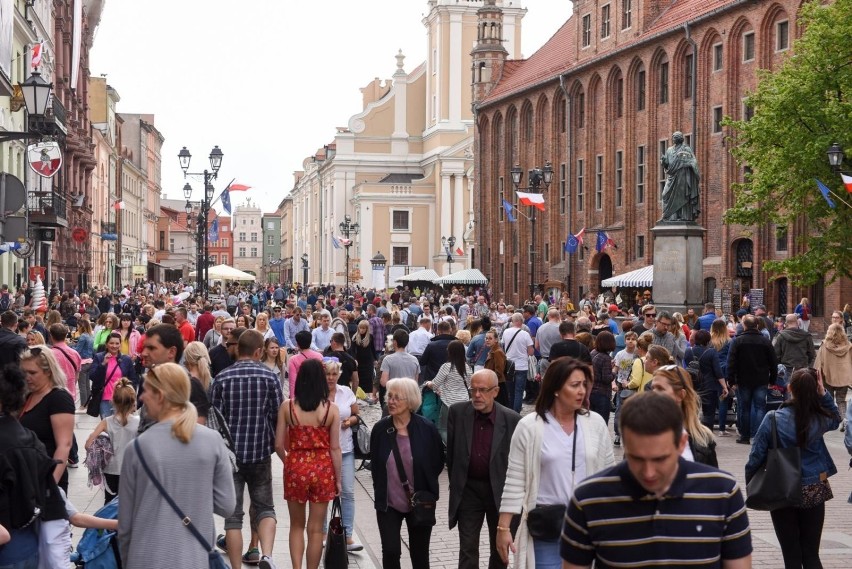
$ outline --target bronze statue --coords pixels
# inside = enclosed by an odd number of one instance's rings
[[[697,219],[700,212],[699,191],[699,184],[700,176],[697,161],[691,148],[684,143],[684,135],[679,131],[674,133],[672,137],[674,144],[666,150],[665,155],[661,157],[661,163],[666,173],[666,180],[662,195],[663,205],[663,222],[693,222]]]

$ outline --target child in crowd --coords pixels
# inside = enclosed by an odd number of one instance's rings
[[[136,392],[128,378],[121,378],[114,389],[112,402],[115,413],[101,421],[89,437],[85,446],[90,451],[95,440],[101,433],[106,432],[109,436],[112,447],[112,458],[103,465],[105,504],[109,503],[118,494],[122,462],[125,449],[136,437],[140,420],[138,416],[134,414],[136,410]]]
[[[72,536],[71,527],[102,529],[112,531],[118,531],[118,519],[105,519],[79,512],[76,508],[68,499],[64,491],[60,487],[60,492],[64,501],[68,520],[55,520],[42,523],[39,537],[40,543],[38,569],[55,569],[72,567],[70,560],[70,555],[72,551]]]

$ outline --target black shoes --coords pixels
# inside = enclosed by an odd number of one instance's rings
[[[736,441],[736,443],[741,444],[750,445],[750,440],[747,438],[737,438]]]

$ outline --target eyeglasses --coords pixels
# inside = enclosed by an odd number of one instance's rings
[[[644,315],[646,318],[651,317],[649,318],[654,318],[656,317],[656,313],[647,313]]]
[[[468,391],[470,395],[476,395],[478,394],[483,395],[497,388],[499,386],[492,386],[494,387],[482,388],[469,388]]]
[[[390,402],[394,402],[405,401],[409,398],[395,394],[387,394],[386,396],[386,400]]]
[[[681,368],[677,365],[673,364],[669,364],[669,365],[662,366],[658,368],[658,371],[676,371]]]

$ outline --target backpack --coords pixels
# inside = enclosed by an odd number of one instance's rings
[[[693,358],[686,367],[687,372],[689,373],[692,380],[692,385],[695,390],[699,390],[701,384],[700,360],[706,352],[706,348],[700,355],[696,356],[693,350]]]
[[[357,423],[353,428],[353,432],[354,454],[355,458],[364,461],[359,469],[368,466],[364,463],[369,460],[371,456],[370,447],[371,430],[360,415],[356,415]]]
[[[11,295],[7,293],[0,296],[0,311],[6,311],[10,309],[11,303]]]
[[[406,309],[406,310],[401,311],[406,314],[405,319],[405,324],[409,331],[414,331],[417,327],[418,322],[417,321],[417,316],[410,311],[411,310]]]

